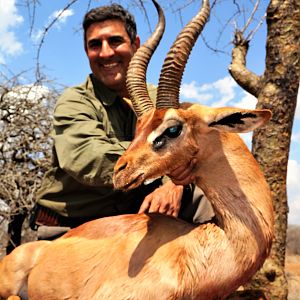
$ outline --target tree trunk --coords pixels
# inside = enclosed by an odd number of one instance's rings
[[[243,74],[238,68],[238,55],[242,55],[243,62],[240,57],[239,63],[245,68],[245,56],[247,52],[247,42],[236,44],[233,53],[233,60],[230,70],[233,77],[241,86],[258,98],[257,108],[269,108],[272,112],[272,119],[266,126],[255,131],[253,137],[252,152],[263,170],[272,192],[275,212],[275,238],[273,242],[271,254],[260,271],[256,275],[246,288],[250,290],[263,291],[266,299],[279,300],[287,299],[288,291],[287,282],[284,269],[285,265],[285,253],[288,207],[287,203],[286,182],[287,168],[291,136],[292,128],[296,105],[300,71],[300,0],[271,0],[267,10],[267,18],[268,32],[266,50],[266,65],[264,75],[257,78],[249,85],[244,78],[240,78]],[[248,299],[244,296],[239,299]],[[260,299],[256,297],[252,299]]]

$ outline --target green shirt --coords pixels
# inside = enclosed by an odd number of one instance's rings
[[[54,113],[54,130],[53,134],[54,144],[53,154],[54,158],[53,168],[46,173],[41,187],[37,195],[39,204],[49,208],[64,216],[77,217],[89,217],[93,218],[110,215],[111,206],[115,204],[127,205],[131,201],[142,200],[149,191],[142,187],[126,194],[113,189],[112,182],[113,167],[118,159],[124,152],[133,138],[135,129],[136,117],[134,113],[125,101],[100,83],[94,76],[90,75],[83,84],[67,89],[58,100]]]

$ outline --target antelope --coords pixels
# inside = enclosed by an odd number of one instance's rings
[[[270,190],[257,163],[237,133],[249,131],[263,125],[272,115],[269,110],[249,110],[233,108],[211,108],[191,103],[180,104],[178,99],[182,74],[190,52],[209,16],[209,1],[204,0],[201,9],[179,34],[164,62],[160,77],[155,108],[149,97],[146,86],[146,71],[148,63],[163,34],[165,23],[163,12],[157,3],[153,0],[159,15],[159,21],[156,29],[147,42],[136,52],[129,66],[127,83],[133,106],[138,118],[136,135],[132,143],[116,164],[114,174],[115,187],[126,191],[170,172],[175,167],[196,158],[197,164],[194,170],[196,185],[203,190],[213,206],[217,221],[198,225],[188,223],[173,217],[154,213],[116,216],[91,221],[71,230],[55,241],[38,241],[20,245],[0,263],[0,297],[19,300],[19,296],[31,299],[90,299],[141,299],[200,299],[204,300],[223,299],[241,285],[247,282],[262,265],[269,253],[273,236],[273,214]]]

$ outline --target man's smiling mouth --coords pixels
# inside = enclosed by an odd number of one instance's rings
[[[115,62],[113,63],[109,63],[101,64],[104,69],[112,69],[118,66],[119,63]]]

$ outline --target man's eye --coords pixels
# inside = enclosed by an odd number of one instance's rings
[[[88,45],[90,49],[94,49],[100,47],[101,47],[101,43],[98,41],[93,41],[88,44]]]
[[[164,135],[165,135],[170,138],[175,138],[179,136],[182,130],[182,125],[177,125],[170,127],[165,130]]]
[[[115,47],[123,43],[124,41],[122,37],[111,37],[109,40],[109,42],[110,46]]]

